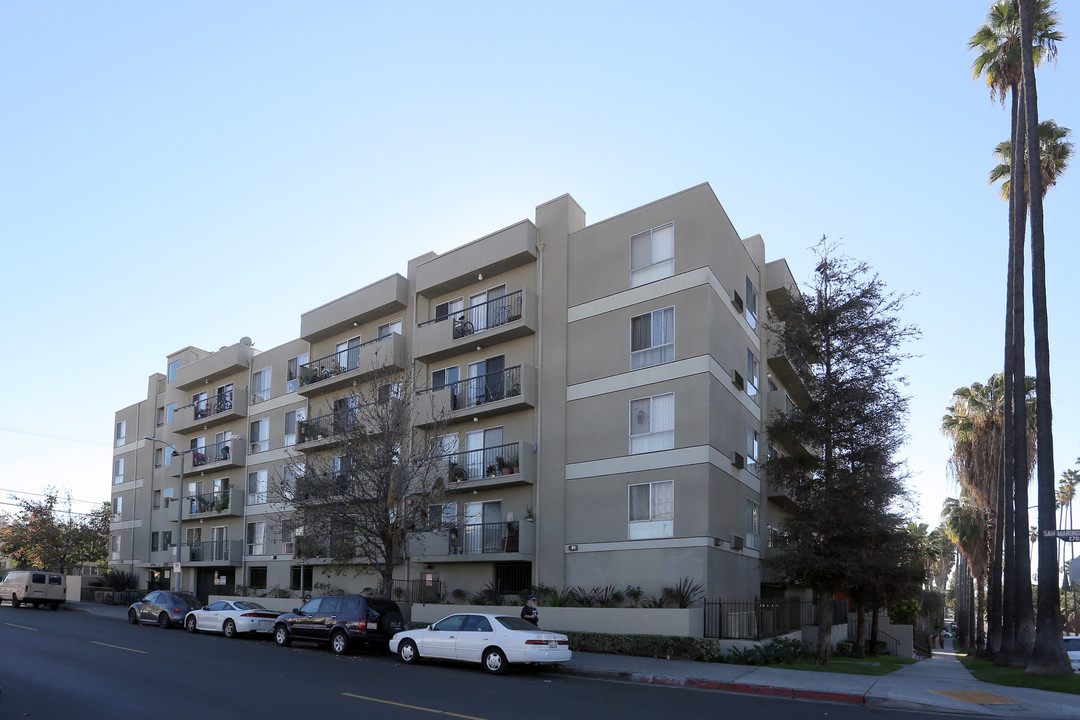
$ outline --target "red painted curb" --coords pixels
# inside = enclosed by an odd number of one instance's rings
[[[798,698],[829,701],[863,705],[865,700],[864,696],[845,693],[834,693],[819,691],[808,691],[794,690],[793,697]]]

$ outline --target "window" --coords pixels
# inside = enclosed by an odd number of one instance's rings
[[[756,475],[757,473],[757,466],[759,458],[759,434],[756,429],[748,425],[747,428],[747,440],[746,457],[745,461],[747,470]]]
[[[631,237],[630,245],[631,259],[631,286],[634,287],[672,276],[674,272],[673,254],[674,248],[674,231],[673,222]]]
[[[250,472],[248,476],[248,497],[247,501],[249,505],[267,503],[267,470],[258,470],[260,471]]]
[[[429,509],[429,523],[431,529],[438,529],[451,527],[457,525],[457,503],[432,504]]]
[[[258,453],[267,451],[269,448],[269,418],[264,418],[250,423],[250,441],[251,453]]]
[[[288,520],[282,520],[280,526],[282,546],[282,550],[283,554],[293,554],[295,551],[295,540],[296,534],[292,522]]]
[[[311,565],[296,565],[291,566],[290,581],[290,589],[310,592],[313,586],[312,582],[313,568]]]
[[[194,417],[196,420],[204,418],[210,415],[211,407],[208,403],[208,394],[204,392],[192,394],[191,401],[194,411]]]
[[[176,373],[180,365],[180,360],[175,360],[168,363],[168,367],[167,382],[170,383],[174,382]]]
[[[308,364],[309,358],[308,353],[304,353],[295,357],[291,358],[287,361],[287,372],[286,376],[287,386],[286,391],[290,393],[295,392],[298,388],[298,382],[300,366]]]
[[[675,357],[674,348],[674,306],[631,318],[631,370],[673,361]]]
[[[162,467],[164,454],[164,450],[160,447],[155,449],[154,460],[154,467],[158,468]]]
[[[151,533],[151,543],[150,552],[158,552],[160,548],[160,533],[156,531]]]
[[[126,441],[126,421],[121,421],[116,423],[115,438],[115,446],[120,447],[124,445]]]
[[[248,586],[255,589],[265,589],[267,586],[267,566],[249,567]]]
[[[747,352],[747,365],[746,370],[747,374],[746,381],[746,393],[757,402],[761,403],[758,397],[759,389],[758,385],[759,381],[760,365],[758,360],[752,351],[748,347]]]
[[[360,335],[336,345],[337,354],[335,362],[337,366],[334,369],[335,374],[355,369],[359,366],[360,348],[362,341]]]
[[[156,420],[156,426],[159,427],[163,426],[165,423],[165,406],[157,407]]]
[[[378,389],[378,401],[381,403],[389,402],[390,398],[399,399],[402,397],[402,382],[393,382],[380,385]]]
[[[377,338],[381,339],[387,337],[394,333],[401,334],[402,330],[402,320],[397,320],[379,326]]]
[[[110,560],[119,560],[120,558],[122,537],[119,533],[111,536],[110,551],[111,555]]]
[[[297,424],[305,421],[306,411],[302,409],[285,412],[285,423],[284,446],[292,446],[296,444],[297,432]]]
[[[447,319],[452,316],[456,318],[464,309],[464,298],[458,298],[451,301],[440,303],[435,306],[435,311],[434,320],[438,321]]]
[[[674,393],[661,395],[630,401],[630,454],[641,453],[672,449],[674,445]]]
[[[756,328],[758,316],[757,301],[757,292],[750,278],[746,277],[746,296],[744,306],[744,317],[752,328]]]
[[[166,531],[161,531],[161,550],[169,550],[172,546],[172,530]]]
[[[173,402],[168,404],[165,408],[165,423],[170,425],[173,421],[173,417],[175,412],[177,408],[177,403]]]
[[[746,499],[746,547],[750,549],[758,549],[759,545],[759,527],[760,523],[759,504],[748,498]]]
[[[264,555],[265,527],[265,522],[261,521],[247,523],[247,555]]]
[[[302,463],[294,465],[288,465],[283,468],[282,473],[282,493],[284,499],[292,500],[296,489],[296,482],[298,477],[303,477],[305,470],[305,465]]]
[[[505,355],[499,355],[468,366],[468,379],[466,391],[466,406],[469,407],[503,399],[505,395],[506,388]]]
[[[434,371],[432,374],[432,390],[439,390],[451,385],[450,392],[450,410],[456,410],[459,406],[459,398],[460,386],[456,384],[460,379],[460,366],[455,366]]]
[[[123,513],[123,496],[118,496],[113,498],[112,504],[114,520],[119,520]]]
[[[271,382],[272,368],[268,367],[255,372],[252,377],[252,405],[269,400],[271,396]]]
[[[114,484],[120,484],[124,482],[124,458],[117,458],[114,462]]]
[[[152,505],[153,509],[160,509],[162,500],[162,490],[154,490],[152,497]]]
[[[629,530],[628,534],[630,539],[642,539],[673,536],[674,492],[674,480],[629,485],[628,490],[628,512]]]

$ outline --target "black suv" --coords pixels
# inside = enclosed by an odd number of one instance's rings
[[[390,600],[353,595],[315,597],[298,609],[278,617],[274,627],[274,640],[280,647],[288,646],[293,639],[329,642],[334,654],[346,654],[354,644],[375,645],[385,648],[393,635],[404,628],[403,616],[397,604]]]

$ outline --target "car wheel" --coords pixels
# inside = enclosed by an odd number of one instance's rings
[[[498,648],[490,648],[483,654],[483,664],[486,671],[492,674],[501,674],[505,673],[508,665],[504,653]]]
[[[398,654],[401,661],[407,664],[414,664],[419,662],[420,658],[417,647],[413,641],[409,640],[405,640],[399,645]]]
[[[291,640],[287,627],[283,625],[277,625],[274,630],[274,640],[278,646],[285,647],[290,644]]]
[[[139,620],[137,611],[133,608],[130,608],[127,615],[128,622],[131,624],[137,624]]]
[[[349,639],[346,633],[342,630],[338,630],[333,632],[330,638],[330,645],[333,652],[338,655],[346,654],[349,650]]]
[[[157,619],[158,625],[163,628],[168,628],[170,625],[170,619],[168,613],[163,611],[159,615]]]
[[[226,638],[234,638],[237,634],[236,626],[233,620],[227,619],[224,623],[222,629],[223,633]]]
[[[21,602],[17,596],[13,594],[11,600],[13,609],[14,608],[18,608],[21,606]]]
[[[194,616],[189,616],[186,621],[185,626],[187,631],[191,633],[195,633],[198,631],[197,622],[197,618]]]

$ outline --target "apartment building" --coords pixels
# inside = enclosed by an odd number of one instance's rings
[[[166,373],[150,375],[145,399],[116,413],[111,565],[136,572],[149,587],[176,582],[173,568],[180,567],[180,586],[204,596],[244,587],[302,592],[326,584],[357,592],[375,584],[372,576],[325,575],[319,559],[302,559],[280,487],[312,453],[333,454],[335,431],[349,411],[350,393],[382,369],[408,371],[418,378],[416,391],[447,411],[448,423],[438,436],[452,481],[446,501],[431,509],[432,525],[413,534],[394,579],[471,595],[491,582],[510,592],[536,583],[560,588],[640,585],[648,596],[684,577],[700,582],[710,597],[753,597],[780,592],[763,567],[769,528],[784,514],[788,499],[770,487],[759,468],[769,452],[805,452],[764,435],[769,412],[784,412],[805,399],[791,359],[770,342],[763,325],[770,308],[799,293],[784,260],[767,261],[761,236],[741,238],[708,184],[703,184],[588,226],[583,209],[568,194],[537,207],[534,220],[523,221],[439,255],[430,252],[409,261],[406,276],[395,274],[300,315],[300,337],[276,348],[257,351],[247,339],[213,353],[189,346],[166,357]],[[432,430],[432,417],[420,416],[417,432]]]

